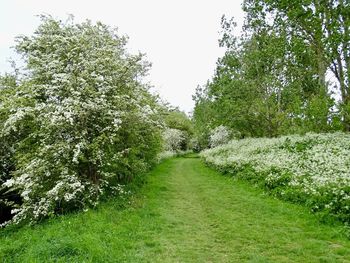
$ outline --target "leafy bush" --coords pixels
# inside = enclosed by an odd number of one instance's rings
[[[191,149],[193,151],[198,153],[199,151],[200,153],[201,148],[200,143],[198,138],[194,137],[189,141],[189,149]]]
[[[217,146],[228,143],[230,139],[231,134],[228,128],[222,125],[220,125],[211,131],[211,133],[209,137],[209,143],[211,148],[217,147]]]
[[[169,105],[165,105],[164,119],[164,123],[166,128],[164,132],[164,140],[169,136],[179,142],[178,146],[174,144],[175,148],[171,147],[165,140],[165,148],[169,150],[174,150],[178,151],[179,150],[184,151],[188,150],[191,146],[191,139],[193,135],[193,125],[191,121],[187,115],[183,112],[178,110],[177,108],[173,108]]]
[[[32,37],[19,37],[16,49],[25,59],[27,65],[25,75],[9,96],[1,94],[0,109],[1,115],[0,120],[1,130],[0,139],[11,143],[0,150],[11,153],[12,170],[1,187],[19,193],[21,201],[14,205],[12,223],[27,221],[34,222],[42,218],[69,210],[97,204],[100,197],[111,192],[119,187],[119,183],[130,181],[133,177],[149,168],[155,161],[160,148],[161,134],[156,100],[148,91],[147,86],[140,81],[147,72],[150,64],[143,59],[143,54],[131,55],[126,50],[127,38],[119,35],[116,30],[100,23],[94,24],[88,21],[80,24],[74,24],[72,20],[65,23],[43,16],[43,21]],[[2,156],[1,173],[6,169],[4,162],[6,156]]]
[[[225,145],[201,152],[201,157],[209,164],[221,171],[235,175],[263,186],[268,191],[279,197],[287,200],[306,204],[314,211],[321,211],[334,215],[344,222],[350,222],[350,162],[349,158],[350,152],[350,135],[346,133],[333,133],[329,134],[308,134],[304,136],[295,135],[269,139],[267,138],[234,140]]]
[[[163,133],[164,149],[166,151],[172,151],[174,152],[179,151],[182,149],[182,145],[186,139],[184,132],[178,129],[166,128]]]

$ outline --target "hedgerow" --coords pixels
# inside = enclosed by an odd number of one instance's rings
[[[251,138],[240,140],[234,140],[225,145],[203,151],[200,155],[208,164],[225,173],[250,181],[263,187],[269,192],[280,198],[309,206],[311,210],[334,216],[345,222],[350,223],[350,134],[340,132],[325,134],[308,134],[304,136],[295,135],[276,138]]]

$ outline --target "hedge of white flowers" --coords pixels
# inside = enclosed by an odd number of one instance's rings
[[[42,23],[32,36],[18,38],[16,49],[23,57],[26,63],[25,70],[16,82],[3,81],[0,88],[0,202],[12,208],[13,218],[2,225],[27,221],[34,222],[48,216],[74,209],[96,205],[100,198],[119,189],[121,183],[127,183],[136,175],[146,170],[156,161],[156,157],[161,147],[161,121],[157,112],[158,106],[156,99],[148,91],[147,85],[142,83],[142,79],[150,66],[142,54],[131,55],[126,51],[127,37],[117,35],[118,31],[100,23],[94,24],[88,21],[77,25],[72,21],[62,22],[49,17],[43,17]],[[17,194],[15,201],[7,197]]]
[[[276,138],[251,138],[240,140],[234,140],[225,145],[203,151],[200,156],[210,165],[225,173],[229,173],[235,176],[261,185],[271,193],[283,199],[306,204],[313,210],[333,215],[345,222],[350,222],[350,134],[344,133],[331,133],[329,134],[308,134],[304,136],[295,135]]]

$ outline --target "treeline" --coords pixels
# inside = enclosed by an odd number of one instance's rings
[[[22,36],[17,39],[16,50],[24,58],[25,66],[23,70],[16,69],[14,74],[7,74],[0,77],[0,225],[15,224],[25,222],[33,223],[44,218],[76,209],[83,209],[94,206],[103,198],[123,192],[123,186],[145,172],[156,163],[158,154],[166,148],[163,138],[164,131],[170,128],[187,131],[182,132],[181,149],[187,149],[188,137],[191,132],[188,126],[189,119],[186,115],[160,102],[159,98],[149,92],[149,87],[142,81],[150,67],[143,54],[130,54],[127,50],[127,38],[118,34],[117,30],[100,23],[94,24],[88,21],[77,25],[72,19],[64,22],[43,15],[41,24],[31,37]]]
[[[214,77],[203,87],[198,87],[194,97],[195,105],[193,116],[195,128],[201,149],[208,146],[210,133],[214,128],[223,125],[240,137],[258,137],[265,136],[272,137],[285,134],[312,132],[328,132],[338,130],[350,131],[350,96],[349,91],[350,69],[350,2],[341,0],[329,0],[325,1],[315,0],[308,1],[302,0],[244,0],[243,7],[246,14],[242,34],[238,37],[233,34],[236,27],[233,19],[222,18],[222,36],[219,44],[226,49],[225,55],[218,60]]]

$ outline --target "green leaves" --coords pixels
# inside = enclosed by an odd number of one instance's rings
[[[12,181],[10,189],[22,196],[11,222],[16,223],[26,220],[32,223],[46,216],[69,210],[97,204],[100,197],[112,191],[121,182],[128,182],[135,176],[144,172],[156,161],[156,156],[160,148],[160,118],[157,114],[158,105],[155,98],[148,91],[147,85],[142,83],[142,77],[146,74],[150,64],[144,60],[142,54],[131,55],[126,51],[127,37],[118,35],[118,31],[100,23],[94,24],[88,21],[76,25],[72,20],[65,23],[56,20],[51,17],[43,16],[42,23],[33,36],[17,38],[16,50],[25,57],[27,78],[21,80],[1,79],[5,83],[19,83],[0,106],[0,112],[5,111],[0,120],[2,127],[0,135],[10,141],[9,147],[15,150],[11,158],[14,167],[9,174]]]
[[[266,136],[271,137],[283,134],[312,131],[317,132],[326,132],[340,129],[339,123],[340,119],[346,129],[350,128],[348,114],[348,74],[347,57],[350,64],[350,57],[347,46],[350,39],[348,28],[344,26],[350,18],[345,14],[339,20],[339,11],[347,8],[343,1],[317,1],[301,0],[295,1],[245,0],[243,8],[246,13],[246,19],[241,36],[237,37],[234,33],[235,25],[233,19],[222,18],[222,37],[219,44],[226,48],[225,56],[219,58],[214,76],[202,91],[195,96],[196,106],[194,112],[194,119],[196,126],[204,137],[208,138],[209,131],[219,125],[223,125],[240,132],[244,136]],[[330,80],[329,68],[333,71],[339,84],[335,86]],[[339,103],[334,99],[340,92],[342,97]]]

